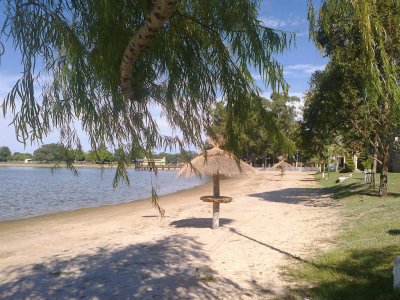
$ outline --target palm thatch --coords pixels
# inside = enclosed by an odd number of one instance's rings
[[[274,169],[289,168],[293,166],[291,165],[283,160],[279,162],[272,166],[271,169]]]
[[[255,169],[253,167],[237,158],[232,154],[221,149],[216,146],[211,149],[206,151],[202,154],[193,159],[190,163],[186,164],[180,171],[178,175],[179,176],[191,177],[197,175],[208,175],[210,176],[218,174],[222,174],[226,176],[230,176],[240,174],[246,174],[255,173]]]

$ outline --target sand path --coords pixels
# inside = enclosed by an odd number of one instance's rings
[[[322,195],[311,173],[289,172],[281,178],[278,172],[260,172],[254,175],[239,177],[221,181],[221,194],[234,197],[233,203],[221,205],[221,227],[216,230],[210,229],[212,204],[200,202],[199,197],[211,193],[211,183],[161,198],[161,204],[166,210],[166,217],[161,220],[148,200],[130,203],[48,215],[24,220],[0,223],[0,299],[28,298],[39,299],[204,299],[264,299],[279,297],[288,285],[282,273],[286,266],[311,256],[329,246],[334,228],[336,209],[328,196]]]

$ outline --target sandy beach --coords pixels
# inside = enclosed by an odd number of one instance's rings
[[[221,194],[233,197],[233,202],[221,205],[221,227],[215,230],[211,229],[212,204],[200,202],[199,197],[212,194],[212,185],[208,184],[162,197],[159,202],[166,211],[165,219],[161,219],[149,200],[86,209],[0,223],[0,299],[87,299],[268,299],[284,295],[289,285],[284,276],[285,267],[316,254],[322,249],[330,248],[335,228],[335,216],[337,209],[327,195],[323,195],[314,178],[313,173],[287,172],[282,178],[278,172],[261,171],[256,174],[223,180],[221,184]]]

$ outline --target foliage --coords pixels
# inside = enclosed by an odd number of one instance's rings
[[[380,151],[382,167],[379,194],[384,197],[387,192],[387,178],[390,144],[396,131],[399,127],[399,110],[400,88],[398,84],[399,77],[400,45],[400,34],[397,29],[400,25],[400,9],[396,2],[391,0],[375,1],[347,1],[325,0],[315,20],[313,1],[309,2],[309,9],[310,31],[314,41],[331,60],[327,73],[332,82],[339,82],[338,89],[328,88],[333,97],[324,98],[326,94],[318,95],[319,89],[323,84],[317,85],[317,95],[312,94],[311,98],[319,103],[325,100],[333,100],[332,106],[341,107],[340,111],[332,114],[339,117],[335,126],[328,120],[328,128],[337,127],[343,140],[355,141],[344,135],[361,136],[361,145],[365,147],[367,142],[373,148]],[[346,76],[339,76],[339,81],[329,73],[336,69],[344,70]],[[346,114],[349,122],[342,123],[341,120],[345,120]],[[349,130],[341,128],[342,124],[346,125]]]
[[[31,153],[25,153],[15,152],[11,155],[10,160],[13,161],[24,161],[26,159],[32,159],[33,157]]]
[[[258,90],[250,74],[250,66],[258,70],[266,83],[274,88],[286,86],[280,66],[272,55],[284,51],[290,44],[292,36],[287,38],[286,33],[264,27],[258,19],[258,0],[205,1],[201,0],[176,1],[172,15],[152,39],[146,50],[138,57],[133,65],[131,87],[134,93],[134,97],[126,97],[120,89],[120,67],[124,50],[152,9],[153,1],[106,0],[102,1],[25,1],[3,0],[6,9],[4,25],[0,32],[0,40],[8,38],[16,49],[21,51],[23,69],[22,76],[3,102],[3,114],[10,113],[15,116],[14,123],[18,137],[24,141],[28,139],[40,140],[54,128],[61,129],[61,137],[67,148],[81,145],[74,126],[80,127],[89,135],[92,148],[97,149],[104,144],[124,150],[126,156],[137,150],[139,144],[146,152],[175,145],[181,148],[190,143],[198,146],[202,145],[202,130],[206,124],[210,108],[219,93],[226,102],[229,116],[227,129],[233,129],[232,121],[244,123],[249,116],[248,99],[244,95],[255,94]],[[151,112],[154,107],[159,108],[177,135],[165,136],[160,133]],[[231,143],[235,144],[235,131],[227,130]],[[41,95],[37,95],[34,87],[40,81]]]
[[[67,157],[74,161],[85,161],[85,154],[83,150],[81,149],[72,149],[67,151]]]
[[[85,160],[89,162],[94,162],[103,164],[107,162],[110,162],[114,160],[114,158],[113,154],[109,151],[108,151],[106,147],[101,147],[100,149],[91,151],[88,152],[85,157]]]
[[[7,161],[9,160],[11,156],[11,152],[9,148],[5,146],[1,147],[0,148],[0,161]]]
[[[292,297],[299,296],[312,299],[398,299],[399,295],[393,291],[393,259],[400,251],[400,233],[398,225],[400,214],[398,207],[398,198],[400,194],[400,190],[397,183],[400,179],[400,174],[390,173],[390,193],[384,202],[380,201],[370,191],[368,185],[364,184],[361,173],[355,173],[352,178],[338,184],[334,183],[339,175],[331,173],[329,179],[319,179],[324,188],[324,193],[333,193],[332,205],[339,204],[341,208],[339,212],[338,233],[333,242],[334,248],[327,251],[310,260],[303,260],[296,268],[291,268],[288,272],[290,279],[299,284],[293,286],[289,293]]]
[[[218,102],[211,115],[211,124],[207,132],[210,137],[226,149],[232,151],[231,144],[223,142],[229,140],[228,133],[229,129],[235,131],[238,138],[236,142],[239,146],[239,156],[244,160],[253,162],[256,157],[264,157],[269,154],[276,155],[283,154],[287,154],[293,151],[294,146],[290,138],[292,139],[295,126],[295,113],[293,107],[287,104],[296,101],[300,100],[296,97],[290,97],[286,94],[281,94],[273,93],[271,96],[271,101],[258,97],[249,97],[250,110],[251,112],[245,124],[238,121],[233,121],[233,128],[228,128],[230,125],[228,121],[229,117],[226,107],[223,102]]]
[[[288,145],[279,141],[273,142],[269,145],[269,152],[279,156],[280,155],[289,155],[294,154],[294,148],[299,146],[298,132],[299,128],[299,122],[295,119],[299,116],[297,116],[296,107],[295,108],[296,103],[300,103],[300,98],[296,96],[291,96],[286,93],[279,93],[273,92],[270,97],[270,100],[266,104],[266,110],[272,113],[273,117],[276,122],[277,128],[286,137],[290,144]]]
[[[273,92],[270,96],[270,100],[266,104],[266,110],[272,112],[277,124],[278,129],[284,133],[287,137],[293,141],[297,138],[297,130],[298,122],[296,121],[297,115],[296,109],[295,107],[296,103],[300,103],[300,98],[296,96],[291,96],[286,93],[281,93]]]
[[[345,157],[345,164],[343,169],[339,171],[342,173],[349,173],[354,171],[355,170],[355,166],[354,161],[351,157]]]
[[[372,158],[363,156],[359,158],[360,164],[361,166],[361,170],[370,169],[372,168],[373,164]]]
[[[303,115],[303,120],[301,124],[302,145],[313,155],[318,155],[328,151],[328,147],[335,145],[352,152],[361,151],[368,142],[369,135],[366,133],[368,121],[363,111],[363,105],[360,103],[362,86],[362,71],[357,63],[353,66],[347,63],[338,62],[332,59],[326,66],[325,70],[315,72],[312,76],[310,83],[310,89],[306,94]],[[366,128],[360,135],[359,128]]]
[[[42,146],[33,152],[33,160],[37,161],[46,162],[61,162],[66,161],[67,157],[66,150],[61,144],[57,144],[53,143],[51,144],[46,144]]]

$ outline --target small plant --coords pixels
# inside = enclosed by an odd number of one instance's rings
[[[201,281],[208,282],[215,281],[214,272],[213,270],[207,267],[202,267],[204,268],[197,268],[195,269],[197,274],[198,280]]]
[[[372,167],[373,160],[371,158],[367,157],[363,156],[365,157],[360,157],[360,161],[361,169],[363,170],[367,169],[371,169]]]
[[[200,279],[198,280],[206,282],[210,282],[215,280],[215,277],[212,275],[206,275],[198,278]]]
[[[355,165],[353,159],[351,158],[346,157],[345,165],[343,169],[339,171],[341,172],[339,173],[349,173],[354,171],[355,169]]]

